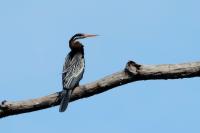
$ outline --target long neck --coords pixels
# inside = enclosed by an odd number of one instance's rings
[[[76,41],[70,41],[69,44],[70,50],[71,48],[72,53],[77,53],[78,52],[84,54],[84,47],[80,42]]]

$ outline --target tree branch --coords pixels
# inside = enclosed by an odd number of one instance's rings
[[[140,65],[132,61],[129,61],[126,65],[125,69],[122,71],[113,74],[96,81],[85,85],[83,85],[76,87],[72,95],[70,102],[83,98],[89,97],[103,92],[118,86],[132,82],[136,81],[145,80],[167,79],[192,78],[190,77],[200,77],[200,62],[187,63],[179,64],[174,64],[152,65]],[[3,101],[0,106],[0,118],[8,116],[35,111],[48,108],[55,106],[60,104],[61,99],[61,95],[60,97],[61,92],[56,92],[56,93],[46,96],[40,98],[14,102],[10,101]]]

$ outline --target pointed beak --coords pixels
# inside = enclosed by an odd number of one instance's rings
[[[84,35],[85,38],[90,37],[94,37],[99,35],[93,34],[84,34]]]

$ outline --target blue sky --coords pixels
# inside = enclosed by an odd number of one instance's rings
[[[17,1],[11,0],[4,1],[0,0],[0,58],[1,62],[0,77],[0,100],[21,100],[39,97],[56,92],[62,89],[61,82],[61,74],[63,62],[66,55],[69,51],[68,44],[68,39],[77,32],[101,34],[96,38],[86,39],[82,41],[85,45],[86,70],[81,84],[89,83],[110,74],[123,69],[128,60],[133,60],[142,64],[157,64],[180,63],[200,60],[200,38],[200,9],[198,0],[142,0],[138,1],[134,0],[108,0],[86,0],[82,1],[64,0],[28,0],[30,1],[20,0]],[[133,132],[142,133],[175,133],[179,132],[186,133],[190,132],[195,133],[200,133],[200,99],[199,78],[193,78],[191,79],[146,81],[142,81],[128,84],[98,95],[71,103],[68,109],[65,113],[58,113],[58,107],[52,108],[31,113],[8,117],[0,120],[0,128],[3,133],[14,133],[18,132],[25,133],[46,132],[50,133],[59,132],[75,132],[100,133],[104,132],[127,133]]]

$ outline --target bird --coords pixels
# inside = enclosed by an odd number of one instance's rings
[[[69,41],[69,46],[71,50],[65,58],[65,61],[63,66],[62,77],[62,83],[63,89],[61,93],[61,101],[60,105],[59,112],[63,112],[67,109],[70,98],[73,91],[79,84],[80,81],[83,77],[83,75],[85,67],[84,51],[84,47],[82,43],[77,40],[86,38],[90,37],[94,37],[98,35],[94,34],[90,34],[78,33],[71,37],[71,38]]]

